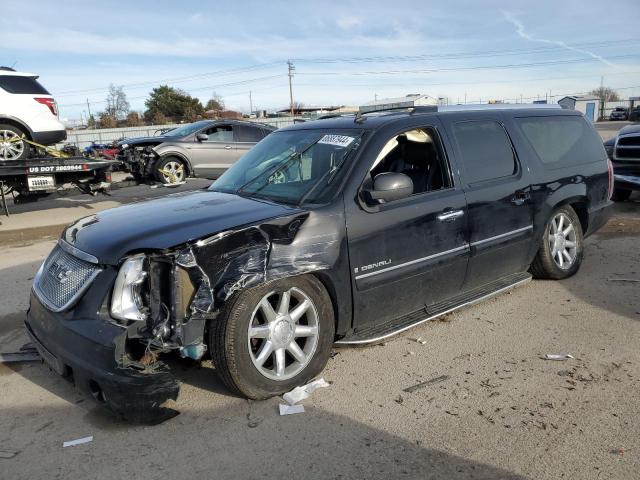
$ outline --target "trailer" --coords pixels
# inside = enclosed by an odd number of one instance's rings
[[[94,195],[98,193],[106,193],[111,184],[111,169],[119,162],[105,159],[91,159],[79,156],[71,157],[56,157],[52,156],[11,161],[0,161],[0,199],[5,215],[9,215],[6,196],[11,193],[14,198],[14,203],[21,203],[34,200],[43,196],[71,188],[76,188],[85,193]]]

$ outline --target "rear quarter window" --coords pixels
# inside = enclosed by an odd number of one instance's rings
[[[9,93],[14,94],[26,94],[51,95],[35,78],[9,75],[0,75],[0,87]]]
[[[515,119],[517,124],[541,161],[550,167],[561,167],[588,163],[603,160],[605,156],[603,144],[597,133],[590,127],[582,116],[556,116],[552,117],[521,117]]]

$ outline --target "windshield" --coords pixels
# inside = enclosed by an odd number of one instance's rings
[[[299,130],[275,132],[260,142],[210,186],[211,190],[265,198],[292,204],[321,202],[331,192],[328,187],[344,162],[360,146],[362,134],[360,130],[347,130],[331,131],[317,129],[313,130]]]
[[[191,134],[196,132],[203,128],[210,123],[206,121],[202,121],[184,125],[171,130],[164,133],[163,136],[172,137],[183,137]]]

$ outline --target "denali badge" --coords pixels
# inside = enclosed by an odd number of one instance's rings
[[[392,263],[391,259],[386,259],[388,260],[382,260],[375,263],[354,268],[354,273],[357,273],[367,271],[376,268],[384,266],[389,265]]]
[[[62,265],[56,262],[55,262],[48,268],[48,273],[56,279],[60,284],[64,284],[68,281],[69,277],[72,273],[72,271],[66,268]]]

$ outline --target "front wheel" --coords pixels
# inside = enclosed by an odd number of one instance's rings
[[[562,279],[574,275],[579,269],[583,256],[583,234],[580,221],[575,211],[570,206],[566,205],[554,210],[545,228],[542,238],[539,243],[539,248],[535,258],[530,267],[530,271],[535,278]]]
[[[220,377],[229,389],[252,399],[264,399],[287,392],[296,386],[304,384],[321,372],[328,360],[334,337],[334,318],[331,300],[322,284],[313,276],[306,275],[278,280],[240,292],[229,300],[218,317],[212,321],[209,330],[209,345],[214,365]]]
[[[184,182],[186,175],[186,168],[185,164],[181,159],[174,157],[166,157],[158,161],[155,168],[155,175],[157,180],[164,184],[175,184]]]

